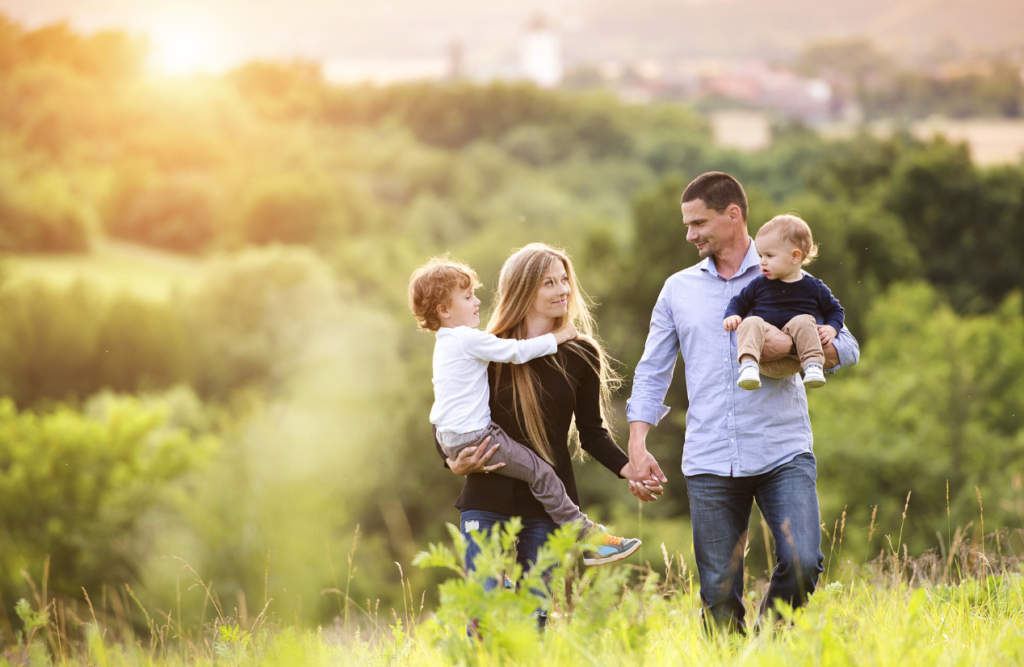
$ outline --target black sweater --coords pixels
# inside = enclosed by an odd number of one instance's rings
[[[619,448],[604,426],[600,412],[600,385],[598,376],[581,354],[594,355],[594,349],[583,341],[560,345],[556,354],[535,359],[527,363],[537,375],[542,391],[539,397],[546,433],[554,455],[556,473],[563,483],[570,499],[578,505],[579,501],[568,443],[569,428],[574,414],[582,448],[617,476],[629,457]],[[456,508],[489,511],[511,516],[546,517],[543,506],[534,498],[528,485],[524,482],[497,474],[474,473],[467,476],[464,487],[456,503]],[[517,410],[512,397],[510,368],[506,365],[501,374],[501,386],[495,387],[495,363],[488,368],[492,420],[503,428],[511,438],[527,446],[531,444],[516,417]],[[569,382],[553,364],[555,356],[565,364]],[[435,439],[435,444],[442,459],[446,458]],[[586,346],[586,352],[581,351],[580,346]]]

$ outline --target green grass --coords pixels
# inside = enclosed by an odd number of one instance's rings
[[[545,631],[539,632],[531,613],[539,602],[527,589],[542,585],[539,570],[524,575],[504,549],[512,543],[514,532],[492,536],[477,562],[478,572],[465,575],[459,533],[452,527],[454,546],[434,545],[416,558],[422,567],[445,567],[457,573],[440,587],[441,603],[436,612],[425,611],[410,587],[400,608],[383,610],[349,601],[343,608],[353,616],[347,625],[340,615],[329,628],[301,629],[273,619],[272,602],[253,620],[226,609],[197,576],[197,582],[208,594],[215,620],[199,628],[180,628],[173,612],[145,611],[129,589],[123,597],[148,630],[123,622],[108,624],[91,616],[71,619],[59,602],[20,603],[18,612],[25,628],[17,648],[7,648],[0,665],[211,665],[507,665],[810,665],[975,666],[1024,664],[1024,581],[1019,558],[1004,552],[997,556],[980,545],[960,545],[949,558],[905,558],[895,551],[867,565],[836,567],[832,582],[822,582],[807,607],[798,610],[780,609],[776,623],[748,636],[704,633],[693,572],[666,557],[666,576],[639,567],[619,566],[579,570],[576,565],[579,550],[571,528],[555,535],[539,556],[541,566],[553,566],[551,618]],[[488,573],[507,572],[522,585],[485,593],[482,585]],[[766,582],[755,582],[747,598],[751,621]],[[482,640],[469,640],[465,630],[468,617],[479,618]]]
[[[465,639],[463,625],[448,625],[428,616],[408,634],[398,622],[374,631],[347,634],[336,628],[302,632],[292,628],[258,631],[255,636],[245,636],[233,625],[197,645],[171,636],[152,647],[147,638],[123,644],[101,639],[94,631],[88,643],[73,647],[65,660],[54,659],[37,643],[33,664],[110,665],[444,665],[448,664],[525,665],[898,665],[902,667],[946,665],[1024,665],[1024,583],[1017,573],[984,582],[973,581],[953,587],[832,583],[817,593],[807,608],[792,615],[792,625],[746,638],[706,636],[701,630],[698,599],[693,592],[626,590],[600,624],[582,623],[566,617],[552,619],[543,635],[525,626],[525,633],[501,632],[500,641],[480,643]],[[29,654],[20,652],[0,664],[15,664]]]
[[[139,297],[152,300],[165,300],[177,290],[189,289],[198,282],[203,264],[202,260],[108,239],[95,239],[92,252],[79,254],[52,254],[10,255],[5,258],[3,264],[7,278],[13,282],[28,279],[42,279],[56,286],[62,287],[84,280],[111,292],[129,292]]]

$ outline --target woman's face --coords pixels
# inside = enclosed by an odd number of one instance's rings
[[[565,316],[567,312],[568,298],[570,291],[568,274],[565,267],[561,261],[554,259],[547,269],[541,281],[530,314],[547,318],[554,319]]]

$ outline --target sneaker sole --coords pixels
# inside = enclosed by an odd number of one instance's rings
[[[643,543],[638,540],[636,544],[633,547],[626,551],[604,557],[594,558],[589,558],[583,557],[584,565],[589,567],[601,565],[618,561],[627,558],[638,550]]]
[[[808,381],[804,381],[803,383],[806,388],[818,388],[822,387],[827,383],[823,380],[812,380]]]
[[[737,383],[740,388],[747,390],[755,390],[761,388],[761,384],[759,381],[749,380],[741,381]]]

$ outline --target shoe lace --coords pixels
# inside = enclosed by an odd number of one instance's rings
[[[604,540],[605,543],[609,543],[616,546],[621,546],[623,539],[620,537],[609,535],[607,535]]]

